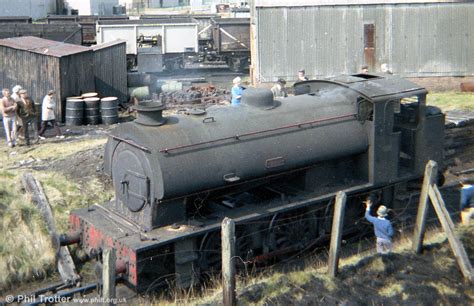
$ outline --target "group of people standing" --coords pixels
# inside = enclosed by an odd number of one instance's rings
[[[12,95],[7,87],[2,90],[2,97],[0,107],[2,112],[3,122],[8,147],[15,147],[17,144],[17,134],[23,134],[25,140],[25,144],[29,146],[31,144],[30,135],[30,127],[33,132],[34,137],[32,142],[38,143],[40,139],[45,139],[43,136],[49,123],[55,128],[57,138],[64,138],[55,119],[55,113],[56,103],[54,99],[54,91],[50,90],[44,98],[42,105],[41,127],[38,132],[37,113],[34,102],[28,94],[28,92],[19,85],[15,85],[12,90]]]
[[[240,104],[241,97],[245,88],[241,85],[242,81],[240,77],[233,78],[233,86],[231,90],[231,105],[235,106]],[[286,81],[280,77],[271,89],[274,98],[288,97],[288,91],[286,87]],[[305,75],[305,71],[306,70],[302,69],[298,71],[298,81],[305,81],[309,80]]]
[[[231,92],[231,104],[235,106],[236,105],[240,104],[240,100],[244,89],[241,84],[242,81],[240,77],[236,77],[233,81],[233,86]],[[273,94],[274,98],[280,98],[288,96],[288,91],[286,87],[286,81],[280,77],[276,82],[271,89]],[[299,69],[296,82],[308,81],[310,79],[306,75],[304,69]],[[392,74],[391,70],[389,69],[388,64],[385,63],[381,65],[381,73]],[[360,68],[359,73],[365,74],[369,72],[369,66],[364,64]]]

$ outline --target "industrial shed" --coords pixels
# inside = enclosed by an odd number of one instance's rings
[[[119,39],[117,40],[92,47],[94,54],[94,73],[95,87],[100,96],[114,96],[118,97],[119,101],[125,101],[127,97],[127,73],[126,50],[126,41]]]
[[[17,84],[21,85],[29,91],[31,97],[37,102],[41,102],[48,90],[52,89],[56,91],[56,101],[61,101],[57,108],[57,118],[64,118],[66,97],[78,95],[85,92],[94,91],[94,54],[90,48],[33,37],[18,37],[0,40],[0,86],[10,88]]]
[[[379,72],[381,63],[387,63],[392,72],[403,77],[410,77],[428,80],[428,86],[440,79],[444,82],[459,83],[463,78],[452,77],[472,77],[474,73],[474,36],[472,32],[474,25],[474,1],[458,0],[431,1],[385,0],[368,0],[364,1],[346,0],[321,0],[317,1],[305,0],[286,1],[280,0],[256,0],[252,12],[253,50],[252,48],[253,80],[258,83],[272,82],[281,77],[291,81],[295,79],[297,70],[305,67],[307,75],[311,78],[358,72],[361,65],[368,64],[371,71]]]

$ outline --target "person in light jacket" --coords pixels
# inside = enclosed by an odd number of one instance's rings
[[[48,124],[52,125],[56,132],[56,138],[65,138],[61,133],[60,129],[55,119],[55,113],[56,103],[54,99],[54,95],[55,91],[53,90],[49,90],[47,95],[44,97],[42,105],[42,121],[41,128],[39,132],[39,138],[44,140],[46,138],[43,135],[46,129]]]

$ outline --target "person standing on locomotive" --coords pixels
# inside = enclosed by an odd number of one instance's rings
[[[300,69],[298,72],[298,80],[296,81],[307,81],[309,80],[307,76],[306,78],[305,71],[304,69]]]
[[[286,87],[285,88],[286,82],[284,79],[280,78],[279,78],[277,82],[275,84],[271,89],[274,98],[277,98],[288,97],[288,93]]]
[[[239,77],[237,77],[233,79],[233,86],[231,90],[231,104],[232,106],[236,106],[240,104],[242,95],[244,89],[241,85],[241,78]]]
[[[374,231],[377,239],[376,244],[377,252],[380,254],[388,254],[393,250],[393,246],[392,239],[394,232],[392,225],[390,221],[386,219],[387,214],[388,210],[386,206],[382,205],[377,209],[377,213],[378,217],[371,216],[370,212],[372,204],[372,198],[369,196],[365,202],[366,206],[365,218],[374,225]]]

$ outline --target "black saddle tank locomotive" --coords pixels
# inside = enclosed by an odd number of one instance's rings
[[[109,136],[104,155],[104,170],[112,177],[116,198],[111,202],[73,211],[70,217],[70,235],[78,237],[81,247],[90,255],[99,254],[104,248],[114,247],[117,251],[117,266],[127,283],[138,291],[146,289],[158,279],[172,275],[179,285],[186,286],[197,283],[206,272],[219,269],[220,224],[225,215],[236,220],[238,256],[251,260],[307,247],[327,232],[328,201],[341,189],[349,195],[359,195],[375,190],[383,190],[383,203],[389,206],[397,184],[420,178],[427,160],[442,161],[444,126],[444,115],[436,109],[426,106],[426,90],[411,82],[394,76],[361,74],[295,83],[295,96],[275,100],[268,89],[245,89],[240,106],[213,106],[205,110],[163,117],[163,106],[154,102],[146,102],[137,107],[138,117],[135,121],[119,125]],[[348,204],[346,216],[358,215],[358,211]]]

